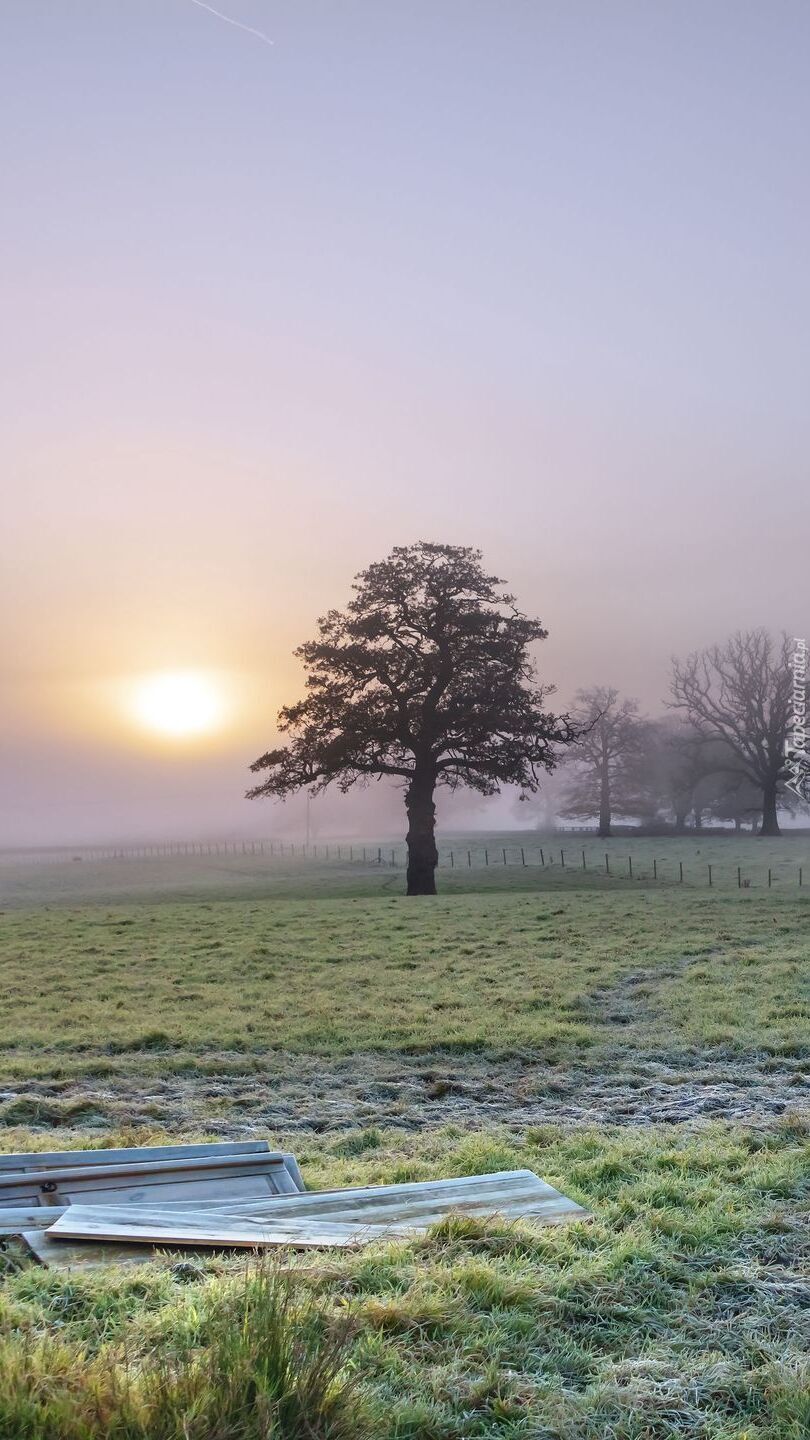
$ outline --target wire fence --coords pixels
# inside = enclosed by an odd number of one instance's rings
[[[570,882],[586,876],[589,881],[667,884],[741,889],[803,886],[805,871],[810,875],[810,858],[768,865],[703,859],[635,851],[603,851],[593,846],[581,848],[551,843],[515,845],[489,844],[439,845],[439,868],[465,872],[517,868]],[[1,853],[0,863],[47,864],[152,861],[249,857],[270,862],[353,866],[368,869],[406,869],[407,848],[383,843],[332,842],[306,843],[273,838],[230,841],[183,841],[134,846],[100,847]]]

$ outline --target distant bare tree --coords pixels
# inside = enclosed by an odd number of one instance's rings
[[[688,818],[695,810],[697,788],[714,766],[709,752],[711,748],[685,718],[672,715],[648,722],[639,754],[632,762],[632,770],[638,773],[637,788],[648,795],[647,813],[656,809],[670,818],[677,833],[685,832]]]
[[[763,629],[735,633],[727,642],[690,655],[684,662],[673,660],[672,706],[685,712],[694,728],[703,739],[723,741],[728,751],[728,769],[746,779],[761,792],[761,836],[775,836],[780,833],[776,806],[786,774],[785,747],[790,720],[793,683],[789,638],[784,634],[777,642]]]
[[[640,772],[641,782],[651,793],[650,812],[653,799],[671,819],[677,833],[684,833],[690,814],[695,828],[701,829],[704,813],[718,819],[751,819],[751,785],[741,773],[736,755],[722,739],[707,737],[694,728],[686,717],[671,715],[651,722],[647,725],[645,742],[633,769]],[[761,809],[761,797],[756,791],[754,811]],[[743,787],[747,787],[749,794],[743,795]]]
[[[760,788],[756,786],[743,774],[717,772],[710,778],[713,782],[713,792],[707,799],[706,807],[713,819],[734,822],[735,831],[740,831],[744,823],[751,824],[752,831],[756,831],[762,805],[762,794]]]
[[[613,811],[617,808],[631,757],[636,753],[641,742],[643,723],[639,717],[637,701],[628,699],[620,701],[618,692],[610,687],[594,687],[577,691],[572,719],[583,732],[571,752],[572,776],[566,788],[561,814],[573,818],[598,817],[598,835],[604,838],[610,836]]]

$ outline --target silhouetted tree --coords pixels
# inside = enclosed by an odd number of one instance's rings
[[[744,774],[719,771],[710,777],[713,784],[713,793],[706,798],[706,807],[713,819],[734,822],[735,831],[740,831],[744,823],[749,823],[754,831],[757,825],[762,805],[762,793],[760,788],[752,783]]]
[[[655,827],[668,820],[672,809],[670,790],[670,769],[672,757],[667,735],[663,733],[661,721],[640,719],[634,740],[622,762],[613,792],[614,807],[624,815],[637,817],[643,826]]]
[[[573,739],[573,725],[543,708],[551,689],[537,685],[528,647],[548,634],[539,621],[524,617],[498,579],[483,572],[480,551],[463,547],[422,543],[398,548],[355,578],[354,596],[344,611],[332,610],[318,622],[319,637],[296,650],[307,671],[306,698],[280,711],[279,728],[291,738],[286,746],[268,751],[253,763],[251,770],[268,776],[247,795],[284,797],[304,787],[316,794],[334,781],[342,791],[371,777],[390,776],[403,782],[408,823],[407,894],[435,894],[435,787],[466,785],[484,795],[494,795],[505,782],[536,791],[540,773],[554,768],[558,747]]]
[[[788,773],[785,761],[785,747],[791,715],[793,683],[789,640],[785,634],[776,643],[764,628],[734,635],[722,646],[717,645],[691,655],[683,662],[673,661],[672,704],[686,713],[691,723],[704,739],[724,741],[737,772],[760,790],[762,815],[761,836],[779,835],[777,804],[782,783]]]
[[[560,813],[571,818],[598,816],[598,835],[609,838],[613,812],[633,813],[632,809],[626,809],[624,791],[630,760],[641,744],[642,728],[637,702],[630,700],[620,701],[617,690],[609,687],[594,687],[577,692],[572,717],[581,732],[571,756],[572,773]]]
[[[688,727],[673,720],[654,719],[644,723],[636,745],[626,764],[626,788],[632,801],[629,813],[638,815],[645,823],[652,824],[661,819],[671,817],[676,829],[684,830],[687,816],[691,809],[694,780],[689,766],[678,742]]]
[[[649,823],[664,817],[671,820],[677,833],[684,833],[690,814],[697,829],[701,829],[704,812],[721,819],[717,807],[742,780],[738,761],[722,740],[705,738],[683,717],[672,715],[646,722],[640,746],[630,762],[629,789],[634,785],[639,797],[628,813],[638,814]]]

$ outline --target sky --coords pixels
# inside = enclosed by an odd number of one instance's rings
[[[807,635],[810,318],[810,6],[798,0],[388,0],[222,0],[215,6],[261,39],[191,0],[0,0],[0,271],[3,486],[0,582],[0,845],[67,843],[116,838],[271,833],[279,812],[243,800],[248,762],[274,741],[274,715],[302,686],[293,647],[313,634],[316,616],[349,598],[351,576],[395,545],[424,539],[475,546],[551,633],[537,655],[541,676],[567,705],[576,687],[611,683],[655,712],[666,695],[670,658],[755,624]],[[183,741],[148,731],[125,700],[142,675],[202,671],[228,702],[219,727]]]

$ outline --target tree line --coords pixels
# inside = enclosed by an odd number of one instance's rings
[[[778,834],[778,808],[787,772],[786,749],[793,685],[787,637],[778,643],[760,629],[674,663],[670,714],[664,721],[642,718],[635,703],[599,686],[579,692],[571,713],[558,713],[547,704],[555,688],[539,681],[531,648],[548,637],[542,622],[524,615],[500,579],[486,572],[477,549],[424,542],[400,547],[356,576],[351,601],[318,620],[318,635],[295,651],[306,673],[305,697],[281,710],[277,725],[285,742],[256,758],[250,769],[263,778],[248,791],[248,798],[285,798],[301,789],[315,795],[333,784],[342,790],[387,777],[402,784],[407,822],[407,894],[436,894],[436,789],[467,787],[487,797],[512,784],[526,797],[537,793],[544,778],[564,765],[564,813],[577,818],[598,818],[600,834],[609,834],[614,815],[638,816],[651,822],[669,816],[677,829],[710,815],[743,823],[754,815],[762,835]]]
[[[658,718],[643,717],[635,700],[621,698],[614,688],[596,687],[578,691],[572,715],[581,735],[565,761],[568,778],[561,791],[559,814],[565,818],[598,819],[598,835],[608,837],[615,817],[632,818],[648,829],[670,826],[679,834],[690,826],[699,831],[707,820],[732,823],[737,831],[747,827],[763,836],[779,835],[779,806],[795,811],[797,802],[786,790],[788,740],[793,710],[793,680],[789,637],[775,639],[762,628],[743,633],[673,663],[668,713]]]

